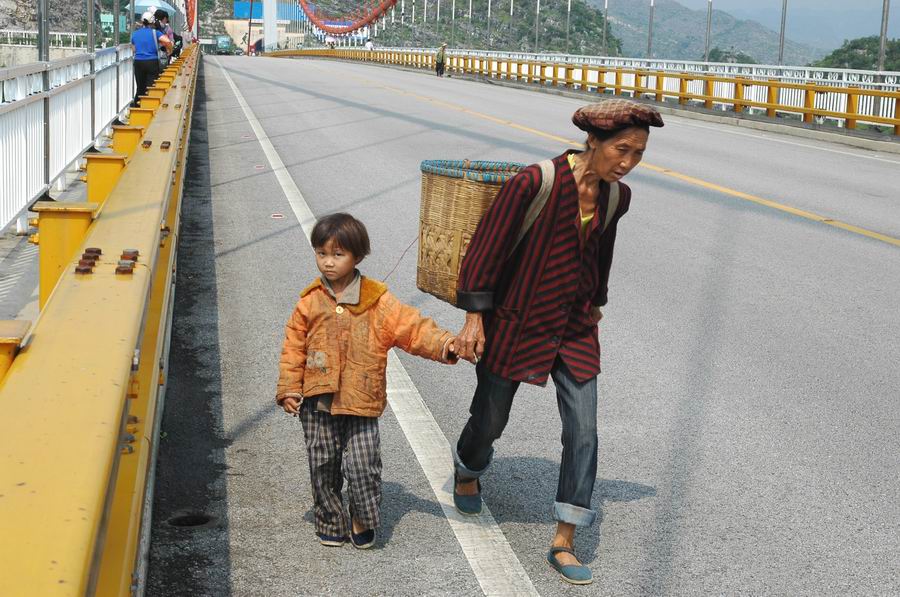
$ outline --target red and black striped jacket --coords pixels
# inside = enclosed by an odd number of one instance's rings
[[[622,183],[618,208],[607,230],[601,235],[598,229],[605,220],[608,203],[608,185],[603,185],[589,235],[583,244],[579,240],[580,219],[577,188],[567,157],[571,150],[553,159],[556,174],[552,191],[545,207],[512,256],[507,260],[530,203],[541,186],[540,166],[531,165],[504,184],[494,202],[483,217],[468,247],[462,263],[458,284],[458,306],[468,311],[484,312],[486,341],[485,364],[494,374],[507,379],[541,385],[546,382],[558,354],[577,380],[586,381],[600,372],[599,327],[590,320],[590,305],[604,306],[607,301],[608,281],[618,220],[628,211],[631,191]]]

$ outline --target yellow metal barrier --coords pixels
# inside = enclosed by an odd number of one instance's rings
[[[61,276],[0,386],[0,595],[129,595],[133,591],[148,472],[157,436],[158,408],[171,312],[172,282],[183,179],[198,54],[188,47],[172,82],[135,153],[96,219],[88,219],[82,240],[68,258],[61,258]],[[48,229],[47,211],[40,211],[41,258],[57,233]],[[0,347],[17,344],[16,335],[0,327]]]
[[[893,127],[894,135],[900,136],[900,93],[854,87],[838,87],[808,83],[789,83],[776,80],[751,80],[741,77],[714,76],[697,73],[684,73],[595,66],[591,65],[531,62],[521,62],[464,54],[454,54],[449,57],[448,72],[521,81],[531,84],[562,86],[605,94],[612,88],[613,95],[652,96],[657,102],[672,97],[682,106],[695,101],[709,109],[716,104],[729,106],[737,114],[751,108],[764,110],[771,119],[779,113],[798,114],[804,122],[811,123],[815,117],[831,118],[844,121],[848,129],[855,129],[859,121]],[[410,66],[417,68],[432,68],[434,55],[410,51],[354,51],[321,49],[323,50],[286,50],[266,54],[275,57],[314,57],[358,60]],[[895,100],[893,117],[859,114],[860,98]],[[816,107],[816,95],[827,93],[845,95],[847,108],[842,112]],[[803,106],[798,106],[780,103],[780,90],[800,90],[803,95]],[[751,87],[765,87],[766,101],[754,101],[747,98],[747,90]],[[714,95],[717,82],[735,88],[734,97],[722,97]],[[703,93],[689,93],[690,83],[700,83]],[[665,83],[672,80],[677,81],[678,91],[666,90]],[[604,79],[609,72],[614,73],[615,83],[611,86]],[[634,75],[635,85],[626,85],[624,76]],[[590,81],[585,73],[598,72],[597,81]],[[580,69],[582,77],[576,78],[573,72]]]

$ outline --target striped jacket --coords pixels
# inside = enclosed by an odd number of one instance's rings
[[[459,276],[457,302],[461,309],[484,312],[486,343],[484,362],[494,374],[507,379],[541,385],[546,382],[558,354],[578,381],[586,381],[600,372],[599,327],[590,320],[590,305],[603,306],[607,301],[608,281],[618,220],[628,211],[631,191],[622,183],[618,208],[607,230],[601,235],[598,229],[605,220],[608,203],[608,184],[601,191],[589,234],[583,246],[579,239],[579,209],[577,187],[567,160],[568,151],[553,159],[556,174],[552,191],[544,209],[513,255],[507,260],[530,203],[541,186],[540,166],[531,165],[508,181],[482,219],[466,251]]]

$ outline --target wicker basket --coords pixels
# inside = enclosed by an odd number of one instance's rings
[[[470,241],[482,216],[495,198],[502,184],[526,166],[518,163],[457,160],[429,160],[421,162],[422,180],[417,285],[419,289],[456,306],[456,289],[459,270]]]

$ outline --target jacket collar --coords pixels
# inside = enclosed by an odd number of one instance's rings
[[[360,282],[360,294],[358,304],[345,306],[354,314],[361,314],[374,305],[387,290],[387,286],[380,282],[362,276]],[[301,292],[301,298],[306,296],[317,289],[325,294],[332,300],[334,300],[325,288],[320,278],[318,278]]]

